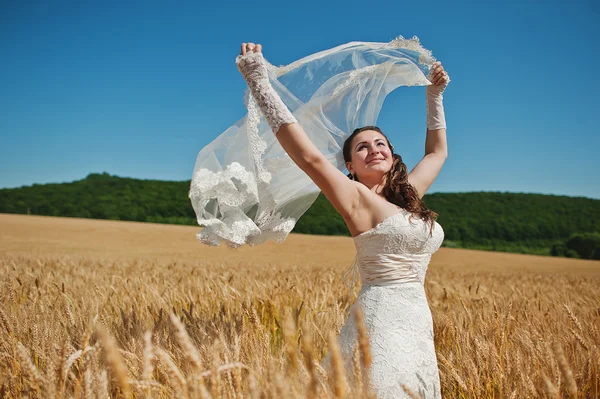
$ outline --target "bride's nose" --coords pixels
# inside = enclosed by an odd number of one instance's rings
[[[378,147],[376,146],[372,147],[371,148],[370,154],[373,155],[379,153],[380,153],[380,151]]]

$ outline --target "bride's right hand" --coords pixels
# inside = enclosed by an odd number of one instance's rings
[[[262,52],[262,47],[260,44],[256,44],[249,42],[251,43],[242,43],[241,48],[241,54],[236,57],[236,64],[238,69],[249,85],[254,81],[268,79],[268,74],[265,61]],[[253,56],[252,54],[257,54]]]
[[[251,42],[247,43],[242,43],[241,48],[241,54],[242,56],[246,55],[247,52],[252,51],[256,53],[261,53],[262,51],[262,45],[260,44],[255,44]]]

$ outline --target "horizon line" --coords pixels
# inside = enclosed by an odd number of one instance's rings
[[[70,181],[38,183],[33,183],[29,185],[23,185],[11,187],[0,187],[0,190],[9,190],[25,188],[36,186],[70,184],[87,179],[91,175],[106,175],[110,177],[148,181],[169,182],[180,183],[191,181],[191,179],[179,180],[166,180],[147,178],[142,178],[126,176],[120,176],[115,174],[111,174],[107,172],[92,172],[87,174],[84,178]],[[512,191],[490,190],[482,190],[476,191],[470,190],[472,191],[435,191],[426,193],[425,196],[433,194],[459,194],[482,193],[518,194],[533,195],[560,196],[574,198],[583,198],[595,200],[600,200],[600,198],[598,198],[582,195],[547,193],[534,192]]]

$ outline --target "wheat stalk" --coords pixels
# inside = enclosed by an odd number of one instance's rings
[[[306,394],[308,399],[313,399],[317,397],[317,372],[316,368],[314,364],[315,360],[314,359],[312,334],[308,331],[308,323],[304,323],[302,330],[303,331],[302,338],[302,350],[304,358],[304,362],[310,378],[308,385]]]
[[[554,341],[553,347],[560,370],[563,377],[565,381],[567,390],[569,396],[574,397],[577,395],[577,386],[575,382],[571,368],[569,366],[561,344],[557,341]]]
[[[296,349],[296,342],[295,338],[296,332],[296,328],[294,320],[290,312],[286,312],[284,321],[283,330],[284,339],[286,344],[286,351],[288,358],[288,374],[291,376],[295,375],[298,369],[298,357]]]
[[[96,328],[103,350],[105,359],[121,390],[121,394],[126,398],[131,398],[132,396],[131,390],[128,382],[127,371],[114,339],[109,334],[107,330],[99,323]]]
[[[330,330],[329,337],[329,349],[331,353],[331,357],[333,389],[334,396],[337,398],[343,398],[345,391],[345,376],[344,365],[342,357],[341,352],[336,333]]]
[[[176,336],[184,352],[187,356],[190,362],[196,371],[201,371],[203,367],[201,359],[196,348],[193,344],[183,324],[180,320],[173,312],[170,316],[171,321],[176,329]]]
[[[29,377],[29,381],[37,385],[37,388],[41,387],[44,383],[44,379],[42,375],[39,371],[37,367],[33,364],[26,348],[19,341],[16,347],[21,366],[27,377]]]
[[[179,369],[169,354],[162,349],[158,347],[154,347],[154,354],[156,357],[165,367],[169,377],[170,377],[168,381],[177,394],[183,396],[187,388],[187,382],[183,374]]]

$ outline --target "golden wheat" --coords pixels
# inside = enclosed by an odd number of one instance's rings
[[[351,263],[354,249],[350,238],[292,235],[282,244],[269,243],[253,248],[204,247],[195,241],[196,227],[0,215],[0,397],[62,397],[227,398],[292,397],[296,398],[369,397],[367,371],[372,362],[361,314],[355,313],[360,341],[348,370],[336,354],[336,341],[348,307],[346,287],[340,279],[343,270]],[[434,333],[443,395],[448,398],[557,397],[600,397],[600,262],[516,255],[442,248],[433,258],[425,285],[434,322]],[[329,350],[341,367],[330,376],[320,363]],[[344,372],[355,372],[359,381]]]

